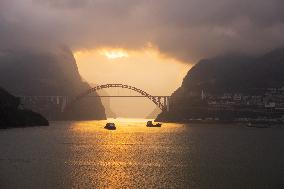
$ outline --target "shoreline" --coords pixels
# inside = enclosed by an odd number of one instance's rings
[[[198,124],[241,124],[245,125],[252,124],[264,124],[272,126],[278,125],[280,126],[284,126],[284,122],[272,121],[261,121],[257,120],[241,121],[229,121],[211,120],[155,120],[155,122],[170,123],[174,123],[187,124],[191,123]]]

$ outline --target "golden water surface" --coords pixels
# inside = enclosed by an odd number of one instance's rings
[[[41,127],[0,130],[0,188],[106,188],[246,188],[284,188],[283,176],[284,172],[284,128],[257,129],[234,125],[207,125],[163,123],[162,128],[149,128],[145,126],[148,120],[138,119],[116,119],[103,121],[65,122],[52,122],[50,127]],[[114,122],[118,130],[112,131],[104,129],[106,122]]]

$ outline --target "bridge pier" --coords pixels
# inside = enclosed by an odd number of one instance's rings
[[[166,110],[168,113],[170,109],[170,97],[164,97]]]
[[[68,103],[68,96],[64,96],[63,99],[61,106],[61,112],[65,112],[64,111]]]
[[[165,96],[163,97],[163,101],[164,111],[165,111],[169,112],[170,108],[170,103],[169,98],[171,97],[167,96]]]

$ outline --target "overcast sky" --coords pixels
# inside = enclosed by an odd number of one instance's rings
[[[0,0],[0,56],[1,50],[26,49],[33,51],[40,50],[55,50],[59,47],[64,46],[71,48],[74,53],[80,73],[84,79],[90,83],[101,84],[112,82],[130,84],[145,90],[154,95],[169,95],[180,86],[183,78],[192,65],[200,59],[232,52],[254,54],[263,53],[277,47],[284,46],[284,0]],[[120,116],[140,117],[146,115],[156,107],[150,101],[142,100],[120,100],[112,99],[111,104],[114,111]],[[113,95],[113,90],[108,92]]]
[[[227,52],[238,51],[252,53],[259,53],[284,44],[284,0],[278,0],[162,0],[0,0],[0,48],[30,48],[35,47],[48,48],[60,45],[67,45],[75,51],[79,49],[99,48],[104,46],[137,49],[144,47],[149,41],[158,48],[162,53],[186,62],[195,62],[201,58],[213,56]]]

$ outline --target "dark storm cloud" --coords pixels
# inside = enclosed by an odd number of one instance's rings
[[[195,61],[202,57],[213,56],[221,53],[234,52],[258,53],[284,45],[284,0],[278,0],[192,0],[158,0],[152,1],[146,0],[42,0],[0,0],[0,48],[30,48],[35,49],[50,48],[61,45],[67,45],[74,49],[108,46],[131,48],[141,48],[148,42],[153,42],[163,53],[185,61]]]

